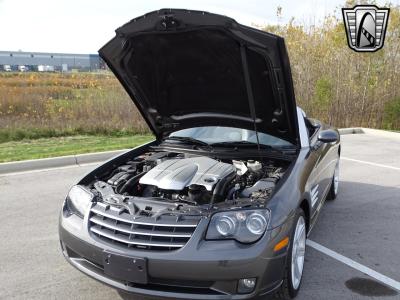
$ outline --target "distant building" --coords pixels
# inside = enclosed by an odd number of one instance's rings
[[[22,66],[32,71],[69,71],[73,70],[86,71],[94,71],[105,68],[105,64],[101,59],[98,54],[77,54],[55,53],[32,52],[12,51],[0,51],[0,71],[7,70],[9,65],[13,71],[17,71]]]

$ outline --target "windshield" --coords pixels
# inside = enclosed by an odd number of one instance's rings
[[[255,131],[238,128],[229,127],[213,126],[207,126],[205,127],[200,127],[185,129],[174,132],[170,134],[170,137],[188,137],[210,144],[218,143],[241,142],[246,142],[257,143],[257,139]],[[259,143],[265,145],[275,147],[290,146],[294,146],[291,143],[281,139],[268,134],[262,133],[258,133]]]

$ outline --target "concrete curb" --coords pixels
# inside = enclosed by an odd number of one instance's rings
[[[102,152],[82,154],[50,158],[27,160],[14,162],[0,163],[0,174],[13,173],[17,172],[30,171],[44,169],[48,169],[69,166],[78,165],[76,166],[104,161],[121,154],[131,149],[124,149],[120,150]]]
[[[342,135],[353,134],[366,134],[396,139],[400,139],[400,132],[389,131],[377,129],[365,128],[340,128],[342,129],[338,129],[340,134]]]
[[[373,129],[367,128],[363,128],[364,133],[365,133],[378,136],[390,138],[396,139],[400,139],[400,132],[387,131],[383,130]]]
[[[361,134],[365,133],[364,128],[340,128],[342,129],[338,129],[340,134],[340,135],[353,134]]]

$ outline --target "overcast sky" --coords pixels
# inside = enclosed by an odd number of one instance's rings
[[[139,1],[129,0],[9,0],[0,0],[0,50],[11,50],[80,53],[96,53],[99,48],[114,36],[114,30],[131,19],[153,10],[164,8],[187,8],[207,11],[227,15],[246,25],[259,24],[270,24],[279,22],[276,13],[278,5],[282,7],[282,23],[293,17],[302,22],[318,22],[327,14],[333,13],[335,9],[342,7],[344,0],[279,0],[203,0],[199,1],[167,0],[143,0]],[[395,0],[391,1],[398,4],[400,0]],[[382,5],[383,1],[377,1]]]

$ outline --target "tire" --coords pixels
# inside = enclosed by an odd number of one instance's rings
[[[331,184],[330,189],[327,196],[327,200],[334,200],[337,198],[339,187],[339,159],[336,165],[334,173],[333,175]]]
[[[275,295],[276,299],[291,299],[297,296],[301,286],[301,281],[303,273],[304,267],[305,257],[306,227],[305,215],[302,209],[299,208],[296,214],[295,220],[290,241],[290,244],[286,261],[285,274],[282,285]],[[297,262],[300,273],[297,277],[295,274],[295,269],[294,262]],[[303,257],[302,258],[296,255],[295,251],[302,251],[298,254]]]

